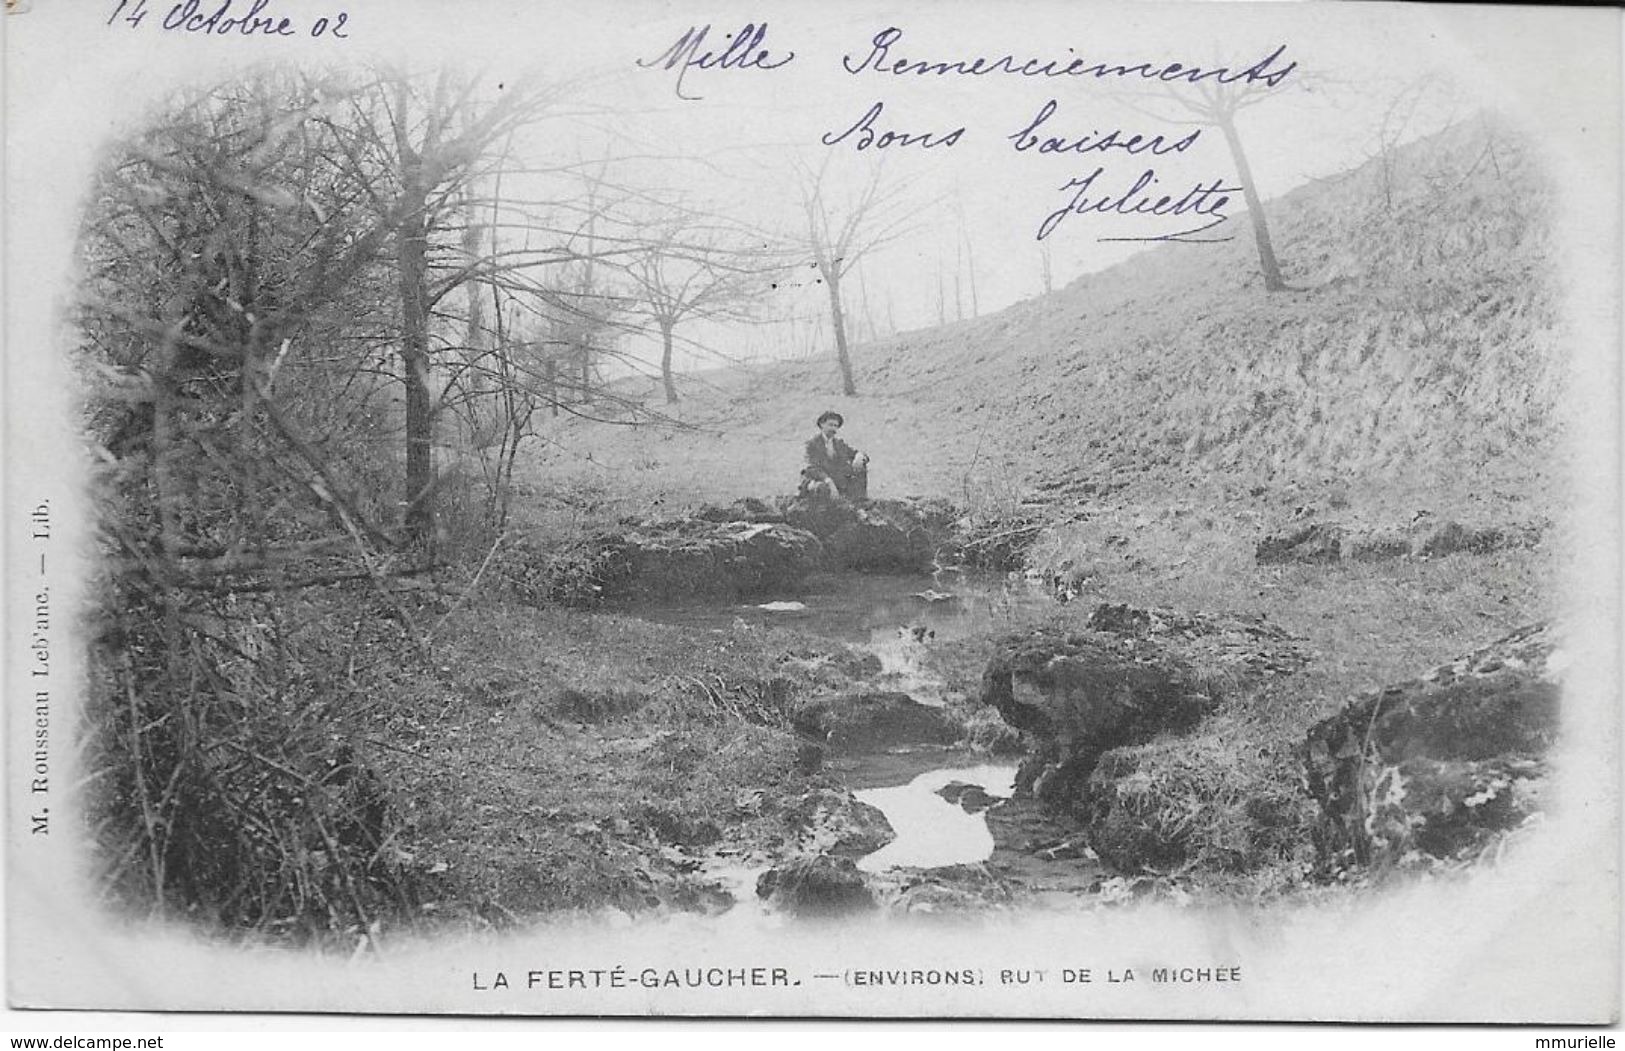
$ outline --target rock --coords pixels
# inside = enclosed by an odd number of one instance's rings
[[[757,895],[776,907],[794,916],[806,918],[826,918],[843,916],[875,909],[878,904],[864,877],[851,858],[817,855],[797,859],[767,871],[757,880]]]
[[[1151,611],[1122,604],[1105,603],[1095,607],[1086,625],[1092,630],[1130,636],[1144,635],[1154,629],[1154,620]]]
[[[1422,557],[1440,557],[1454,553],[1486,554],[1505,549],[1534,546],[1539,540],[1544,527],[1533,523],[1507,527],[1470,527],[1448,519],[1433,525],[1430,519],[1424,519],[1413,529],[1410,541],[1410,553]]]
[[[1363,532],[1349,535],[1345,538],[1342,551],[1343,556],[1346,560],[1361,562],[1382,561],[1410,556],[1412,549],[1410,539],[1402,534],[1378,532]]]
[[[1307,523],[1265,538],[1259,542],[1255,550],[1255,559],[1260,564],[1306,563],[1314,564],[1336,563],[1342,559],[1341,549],[1344,532],[1341,526],[1323,523]]]
[[[1212,869],[1246,871],[1293,855],[1309,820],[1293,777],[1278,774],[1292,767],[1292,756],[1235,755],[1229,735],[1199,725],[1225,691],[1239,690],[1270,677],[1291,674],[1308,662],[1296,638],[1259,616],[1191,614],[1173,610],[1102,603],[1092,612],[1084,632],[1037,631],[1002,642],[984,673],[983,699],[1037,742],[1017,777],[1018,792],[1034,795],[1056,819],[1075,824],[1098,855],[1121,871],[1166,871],[1190,862]],[[1248,801],[1261,802],[1256,816]],[[1082,849],[1071,834],[1062,837]]]
[[[894,910],[909,913],[932,914],[951,914],[977,912],[1011,906],[1013,898],[1010,887],[984,865],[956,865],[935,868],[910,876],[891,905]]]
[[[548,548],[542,538],[522,538],[506,550],[499,572],[526,602],[590,606],[613,596],[656,601],[693,597],[733,599],[793,590],[822,565],[823,551],[817,537],[782,523],[688,519],[627,522],[618,533],[600,532],[559,549]]]
[[[831,749],[849,754],[883,750],[900,745],[917,744],[951,744],[958,740],[961,728],[944,710],[919,703],[906,694],[893,691],[871,691],[850,693],[809,703],[793,713],[792,724],[796,729],[825,741]]]
[[[875,500],[858,504],[819,496],[784,499],[777,508],[760,499],[746,498],[725,506],[706,506],[681,519],[624,519],[616,532],[605,531],[559,547],[542,536],[517,539],[505,548],[496,571],[524,601],[586,606],[614,597],[659,601],[685,597],[739,599],[794,589],[818,569],[836,568],[903,573],[929,572],[940,544],[958,521],[950,505],[935,500]]]
[[[1324,869],[1390,864],[1414,855],[1461,859],[1534,814],[1560,720],[1559,648],[1551,625],[1533,624],[1415,679],[1363,695],[1309,730],[1302,754],[1309,790],[1321,810],[1316,841]]]
[[[676,882],[669,893],[670,905],[687,912],[695,912],[707,915],[720,915],[737,904],[735,897],[728,889],[714,882],[690,879]]]
[[[1435,558],[1458,552],[1482,555],[1509,548],[1530,547],[1538,543],[1546,525],[1538,522],[1507,526],[1468,526],[1452,520],[1439,521],[1424,513],[1407,528],[1347,527],[1338,523],[1312,522],[1298,524],[1260,540],[1254,552],[1258,564],[1280,564],[1293,563],[1326,564],[1342,561],[1366,562],[1408,557]]]
[[[959,806],[968,813],[975,814],[987,809],[1001,801],[999,797],[991,795],[982,786],[958,781],[951,781],[935,793],[952,804]]]
[[[1213,704],[1214,697],[1196,681],[1188,666],[1151,640],[1102,632],[1065,633],[1050,627],[1001,639],[984,672],[980,700],[996,707],[1005,722],[1036,737],[1038,746],[1018,775],[1018,790],[1029,790],[1047,800],[1063,801],[1089,776],[1100,756],[1109,749],[1146,741],[1163,732],[1190,730]]]
[[[786,820],[799,845],[807,853],[860,858],[884,847],[895,839],[896,835],[882,811],[847,794],[830,789],[819,789],[807,793],[788,805],[785,812]]]
[[[701,520],[720,523],[735,522],[764,523],[783,523],[785,519],[783,513],[763,500],[751,497],[747,497],[725,506],[705,505],[695,511],[691,517]]]
[[[1118,604],[1101,604],[1092,611],[1086,627],[1128,639],[1152,641],[1200,672],[1206,680],[1222,680],[1231,690],[1246,682],[1296,672],[1308,663],[1308,656],[1297,644],[1302,641],[1260,615],[1223,615],[1193,614],[1165,608],[1139,608]]]
[[[839,568],[902,573],[927,572],[933,564],[937,542],[927,516],[908,501],[876,500],[858,504],[817,496],[796,497],[785,507],[785,520],[792,526],[816,536],[822,543],[828,564]]]
[[[686,522],[632,530],[625,536],[630,564],[623,586],[614,590],[635,598],[658,600],[694,596],[738,597],[794,589],[820,565],[822,547],[814,536],[783,524],[736,522],[712,523]]]

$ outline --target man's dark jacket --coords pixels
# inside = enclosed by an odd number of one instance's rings
[[[802,474],[819,479],[827,478],[835,482],[837,489],[843,493],[847,492],[854,473],[852,464],[858,452],[837,437],[833,440],[834,456],[827,450],[823,436],[819,433],[806,443],[805,450],[806,467]]]

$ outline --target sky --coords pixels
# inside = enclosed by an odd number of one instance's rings
[[[1028,8],[1029,17],[1016,22],[964,8],[953,18],[927,20],[881,12],[806,28],[791,20],[767,19],[756,48],[775,69],[666,69],[658,60],[690,30],[710,26],[701,53],[762,22],[718,17],[708,24],[667,17],[627,34],[628,52],[648,65],[612,62],[586,91],[601,114],[572,119],[580,150],[658,157],[615,165],[622,179],[657,186],[746,225],[792,235],[802,227],[796,170],[823,170],[832,200],[850,198],[874,175],[900,195],[895,211],[911,216],[904,233],[864,260],[844,291],[849,313],[882,329],[908,330],[1002,308],[1043,291],[1043,251],[1047,247],[1054,288],[1153,246],[1132,239],[1187,231],[1212,220],[1067,214],[1039,241],[1041,224],[1080,192],[1068,184],[1101,169],[1083,200],[1120,197],[1151,171],[1154,191],[1176,198],[1207,185],[1229,190],[1228,219],[1198,236],[1249,238],[1236,163],[1219,130],[1182,123],[1179,106],[1132,79],[924,76],[875,72],[876,59],[943,61],[998,58],[1196,66],[1243,70],[1281,49],[1268,71],[1284,74],[1237,121],[1258,191],[1266,199],[1361,164],[1377,152],[1380,127],[1395,98],[1426,86],[1410,119],[1397,129],[1402,140],[1429,133],[1491,101],[1450,74],[1425,32],[1396,32],[1393,23],[1347,20],[1347,33],[1328,37],[1319,21],[1299,37],[1239,5],[1211,5],[1213,14],[1144,4],[1131,10]],[[831,348],[827,300],[810,270],[764,306],[765,315],[801,318],[799,326],[694,325],[683,328],[691,344],[678,367]],[[1052,111],[1033,136],[1076,142],[1163,137],[1157,153],[1017,151],[1015,141],[1047,107]],[[556,153],[561,140],[544,124],[530,150]],[[879,147],[885,131],[930,139]],[[898,32],[881,54],[873,42],[887,28]]]
[[[879,169],[913,218],[905,234],[863,261],[846,290],[850,313],[883,329],[910,330],[973,311],[988,314],[1043,290],[1039,225],[1076,194],[1066,184],[1102,169],[1090,192],[1119,196],[1151,169],[1156,191],[1177,197],[1202,185],[1238,186],[1238,171],[1222,136],[1208,127],[1185,150],[1163,154],[1019,152],[1010,139],[1053,100],[1054,111],[1039,133],[1067,139],[1161,135],[1171,142],[1195,130],[1149,115],[1121,81],[1080,78],[917,76],[876,72],[875,35],[894,29],[886,60],[967,61],[974,57],[1243,68],[1280,49],[1272,70],[1292,69],[1238,120],[1257,190],[1265,199],[1358,165],[1377,151],[1377,130],[1394,97],[1422,81],[1432,85],[1406,135],[1425,133],[1483,106],[1548,118],[1565,93],[1602,91],[1597,72],[1568,59],[1583,25],[1548,21],[1520,9],[1437,10],[1432,5],[973,3],[945,0],[926,7],[850,2],[806,5],[721,3],[702,9],[657,3],[548,8],[546,18],[524,0],[462,4],[452,19],[431,3],[351,4],[347,38],[268,44],[233,37],[201,40],[155,30],[165,4],[139,28],[97,18],[74,38],[76,62],[49,69],[50,94],[66,101],[58,124],[91,134],[53,137],[50,165],[72,184],[95,137],[137,125],[181,83],[207,84],[264,64],[384,64],[422,70],[446,63],[480,71],[488,86],[535,79],[567,87],[556,113],[513,143],[517,162],[540,168],[597,156],[618,156],[616,177],[758,230],[790,232],[801,226],[795,169],[824,169],[832,198],[852,192]],[[799,318],[797,325],[698,324],[681,329],[680,370],[760,356],[831,350],[824,290],[805,272],[758,306],[763,318]],[[1144,243],[1102,240],[1174,233],[1164,220],[1071,214],[1046,238],[1055,288],[1145,248]],[[702,53],[720,48],[749,25],[761,32],[749,54],[771,68],[693,68],[681,77],[657,60],[687,33],[708,28]],[[861,129],[827,146],[879,104],[872,131],[930,135],[939,144],[859,148]],[[306,24],[329,9],[323,0],[276,0],[274,9]],[[1226,222],[1203,236],[1249,236],[1233,193]],[[10,65],[27,77],[28,43],[15,33]],[[629,336],[622,349],[649,360],[654,342]],[[30,14],[43,24],[70,14],[43,6]],[[524,192],[523,179],[509,176],[509,192]]]

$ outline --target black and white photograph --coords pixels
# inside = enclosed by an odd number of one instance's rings
[[[6,993],[13,1009],[439,1015],[1617,1024],[1619,1014],[1621,19],[1617,10],[1373,3],[610,3],[336,0],[40,0],[6,5],[5,28]]]

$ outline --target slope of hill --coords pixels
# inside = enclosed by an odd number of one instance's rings
[[[1290,290],[1271,294],[1261,285],[1249,222],[1237,216],[1227,243],[1163,246],[1059,290],[981,318],[905,334],[855,349],[858,398],[840,398],[833,360],[819,359],[704,373],[679,382],[686,400],[667,411],[655,383],[630,384],[627,393],[684,425],[603,426],[567,419],[546,428],[541,477],[590,476],[598,485],[671,503],[788,491],[794,485],[802,443],[823,407],[845,411],[852,443],[874,453],[874,486],[883,492],[942,495],[975,503],[1039,491],[1093,493],[1101,484],[1298,493],[1328,484],[1402,505],[1418,492],[1447,507],[1457,500],[1521,504],[1534,493],[1549,494],[1564,369],[1550,262],[1550,194],[1535,156],[1508,129],[1481,117],[1270,202],[1269,217]]]

